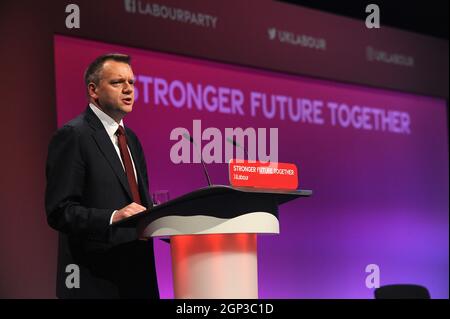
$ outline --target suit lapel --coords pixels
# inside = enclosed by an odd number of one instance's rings
[[[100,149],[109,163],[120,182],[126,191],[131,200],[132,198],[131,191],[129,187],[127,178],[124,170],[117,153],[110,139],[105,130],[103,131],[98,131],[94,134],[94,138],[96,141]]]
[[[101,151],[113,170],[118,179],[128,195],[131,200],[132,196],[128,183],[126,175],[117,153],[102,123],[88,106],[86,113],[86,118],[89,124],[94,130],[93,137]]]

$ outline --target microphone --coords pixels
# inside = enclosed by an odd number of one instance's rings
[[[230,143],[236,147],[243,149],[246,156],[247,156],[247,160],[250,161],[250,158],[246,148],[237,143],[234,138],[228,137],[227,136],[226,141]]]
[[[197,148],[197,144],[194,141],[193,137],[185,133],[183,133],[184,138],[185,138],[190,141],[191,144],[193,144],[193,146],[200,154],[200,158],[207,181],[209,187],[212,185],[211,182],[208,172],[206,168],[206,166],[202,158],[201,150],[200,152]]]

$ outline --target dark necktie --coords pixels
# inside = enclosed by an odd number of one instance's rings
[[[123,127],[119,125],[119,127],[115,134],[116,134],[118,138],[120,154],[125,168],[125,171],[134,202],[141,204],[141,201],[136,180],[130,155],[128,151],[127,142],[125,131]]]

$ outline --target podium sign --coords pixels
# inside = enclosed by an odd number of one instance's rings
[[[272,163],[274,162],[263,163],[256,161],[240,160],[232,159],[229,163],[229,176],[230,184],[235,187],[252,187],[264,189],[274,189],[295,190],[298,186],[298,170],[295,164],[289,163]]]

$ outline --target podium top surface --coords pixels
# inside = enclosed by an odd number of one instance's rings
[[[156,219],[169,214],[180,215],[203,214],[210,215],[213,211],[215,216],[228,218],[231,213],[237,215],[243,212],[259,208],[263,205],[265,207],[269,206],[273,210],[277,211],[277,206],[299,197],[308,197],[312,195],[312,190],[289,190],[269,189],[247,188],[240,188],[223,185],[212,185],[212,186],[201,188],[185,194],[161,204],[152,207],[142,212],[113,224],[114,227],[136,227],[139,221],[145,218],[146,220],[151,214],[151,219]]]

